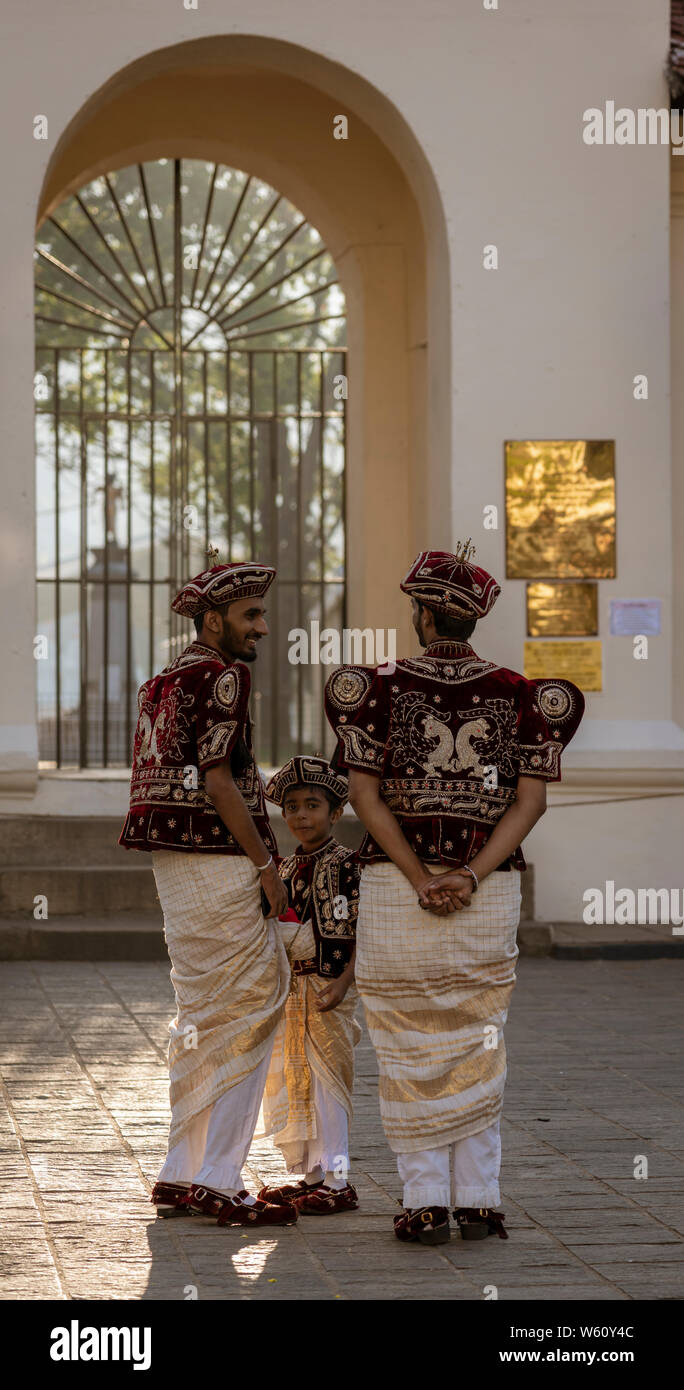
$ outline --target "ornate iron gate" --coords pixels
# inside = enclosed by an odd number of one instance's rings
[[[267,764],[326,745],[320,698],[325,668],[288,662],[291,629],[344,625],[344,514],[345,398],[344,307],[330,258],[315,230],[273,190],[241,173],[193,161],[163,161],[100,179],[62,205],[39,240],[37,286],[38,633],[47,640],[38,663],[41,760],[54,766],[125,766],[129,761],[139,682],[166,664],[194,633],[169,611],[170,599],[185,577],[205,567],[207,543],[217,544],[222,559],[259,558],[277,565],[278,579],[269,595],[269,637],[254,668],[257,754]],[[188,204],[204,206],[203,216],[188,225]],[[165,168],[167,199],[153,184]]]

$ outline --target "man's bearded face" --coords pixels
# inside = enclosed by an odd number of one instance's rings
[[[266,609],[260,600],[249,598],[238,600],[230,604],[226,612],[218,615],[221,620],[221,631],[216,635],[220,651],[229,660],[239,659],[245,662],[254,662],[257,657],[257,644],[269,631],[264,615]]]

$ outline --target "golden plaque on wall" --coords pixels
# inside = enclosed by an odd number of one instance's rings
[[[524,641],[524,674],[527,679],[550,678],[564,678],[574,682],[582,691],[602,691],[602,641],[549,642]]]
[[[527,599],[527,636],[532,637],[563,636],[596,636],[598,632],[598,587],[595,582],[568,581],[559,583],[549,582],[528,583],[526,587]]]
[[[605,579],[615,577],[615,449],[613,440],[530,440],[505,442],[507,577],[516,579],[581,578]]]

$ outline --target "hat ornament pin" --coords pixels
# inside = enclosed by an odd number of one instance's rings
[[[458,542],[454,553],[456,558],[459,563],[467,563],[476,552],[476,548],[472,543],[471,538],[464,542]]]

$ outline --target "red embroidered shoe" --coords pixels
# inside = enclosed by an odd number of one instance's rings
[[[155,1182],[150,1201],[156,1206],[158,1216],[163,1218],[181,1216],[192,1216],[193,1212],[188,1203],[190,1188],[189,1184],[162,1182]]]
[[[314,1191],[319,1187],[321,1183],[307,1183],[304,1179],[292,1184],[284,1184],[272,1187],[266,1186],[257,1193],[258,1199],[271,1203],[282,1204],[286,1202],[291,1202],[295,1199]]]
[[[201,1185],[193,1184],[190,1188],[187,1198],[187,1204],[194,1213],[218,1218],[224,1206],[233,1200],[229,1197],[214,1190]]]
[[[237,1194],[235,1198],[225,1198],[223,1207],[217,1218],[217,1225],[222,1226],[232,1225],[249,1226],[291,1226],[297,1222],[297,1208],[290,1202],[286,1202],[281,1205],[267,1202],[257,1198],[248,1204],[243,1200],[250,1195],[244,1190]]]
[[[322,1185],[307,1193],[294,1198],[294,1204],[299,1214],[313,1214],[330,1215],[339,1212],[356,1210],[359,1204],[356,1191],[349,1183],[344,1189],[335,1189]]]
[[[394,1218],[394,1231],[397,1238],[403,1241],[418,1241],[425,1244],[434,1245],[448,1242],[450,1238],[449,1213],[445,1207],[434,1206],[415,1209],[404,1209],[403,1214]]]
[[[459,1228],[462,1239],[480,1240],[494,1234],[505,1240],[509,1238],[503,1224],[505,1213],[495,1211],[491,1209],[471,1209],[459,1208],[453,1214]]]

